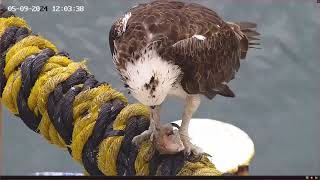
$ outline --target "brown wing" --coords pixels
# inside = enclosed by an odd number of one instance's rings
[[[221,29],[211,36],[203,40],[200,40],[194,37],[179,41],[173,45],[173,51],[181,64],[180,67],[183,67],[183,77],[181,81],[181,84],[185,91],[191,94],[203,94],[211,99],[217,94],[230,97],[234,97],[234,94],[227,85],[228,82],[233,79],[240,66],[240,50],[239,41],[235,36],[234,32],[227,27],[222,26]]]
[[[205,36],[204,40],[198,39],[194,37],[190,37],[179,41],[172,45],[172,51],[183,69],[184,74],[182,78],[181,84],[185,91],[191,94],[203,94],[211,99],[217,94],[228,97],[234,97],[235,95],[228,86],[227,83],[233,79],[240,66],[240,60],[245,58],[249,48],[255,48],[260,49],[254,46],[261,45],[254,41],[259,40],[256,36],[261,35],[252,29],[256,28],[256,23],[246,22],[233,23],[231,22],[225,23],[223,22],[219,24],[213,17],[210,22],[203,21],[197,29],[203,29],[209,32],[209,36]],[[216,26],[220,26],[218,29],[208,26],[209,23],[215,24]],[[203,16],[208,16],[208,12],[198,12]],[[193,12],[197,12],[195,9]]]
[[[215,12],[200,5],[194,4],[185,4],[181,11],[174,11],[177,13],[172,13],[181,21],[176,21],[175,25],[171,25],[171,31],[177,30],[177,32],[180,36],[171,37],[168,33],[168,43],[166,44],[170,49],[161,54],[167,59],[172,59],[182,69],[183,75],[181,80],[181,84],[185,91],[190,94],[202,94],[211,99],[217,94],[229,97],[234,97],[234,94],[227,85],[228,82],[233,79],[240,66],[241,45],[240,40],[246,37],[245,36],[239,37],[237,35],[230,25],[222,20]],[[197,38],[193,35],[200,35],[206,39]]]

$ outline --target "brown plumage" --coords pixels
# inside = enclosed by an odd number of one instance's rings
[[[162,58],[180,67],[182,71],[181,78],[181,84],[184,90],[189,94],[202,94],[211,99],[217,94],[224,96],[233,97],[234,94],[226,83],[233,79],[240,66],[240,59],[245,58],[249,47],[254,44],[250,41],[259,40],[254,37],[260,34],[250,29],[257,26],[253,23],[246,22],[238,23],[228,23],[224,21],[213,11],[198,4],[162,0],[152,2],[148,4],[141,4],[129,10],[131,16],[125,25],[120,23],[123,17],[118,19],[113,25],[110,32],[109,42],[112,53],[115,53],[115,45],[118,55],[117,62],[115,62],[117,69],[125,69],[128,61],[134,62],[140,56],[139,52],[145,47],[151,44],[156,47],[157,51]],[[207,38],[204,40],[200,40],[194,37],[194,35],[201,35]],[[122,33],[123,28],[126,29]]]
[[[200,105],[200,95],[204,95],[210,99],[214,98],[217,94],[228,97],[235,97],[234,93],[227,84],[234,77],[240,66],[240,59],[244,59],[249,48],[259,44],[254,42],[259,34],[253,30],[257,25],[249,22],[232,23],[223,21],[214,11],[197,4],[163,0],[159,0],[146,4],[141,4],[131,9],[114,23],[110,31],[109,40],[114,62],[122,79],[133,96],[142,103],[151,107],[150,126],[148,130],[133,138],[132,142],[137,145],[147,138],[156,139],[156,148],[161,140],[160,110],[162,103],[168,95],[174,95],[184,99],[185,103],[179,135],[182,142],[169,147],[177,148],[168,148],[161,152],[172,154],[184,148],[185,153],[198,155],[202,153],[201,149],[191,143],[188,134],[188,126],[193,114]],[[172,139],[173,133],[167,133],[165,139]]]

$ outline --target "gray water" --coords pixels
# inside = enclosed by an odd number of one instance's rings
[[[257,22],[259,31],[262,35],[262,49],[250,51],[246,60],[242,62],[241,67],[236,79],[232,81],[231,86],[236,94],[236,98],[217,97],[212,101],[204,99],[194,117],[217,119],[233,124],[246,131],[255,143],[256,153],[250,167],[251,175],[301,175],[320,174],[320,118],[320,93],[319,79],[320,73],[320,51],[319,47],[320,39],[319,33],[320,25],[320,5],[314,0],[283,0],[279,1],[271,0],[199,0],[194,2],[202,4],[218,12],[227,21],[239,21],[243,20]],[[58,48],[67,50],[75,60],[88,59],[90,71],[94,73],[99,81],[106,81],[112,84],[116,89],[125,92],[123,86],[114,70],[107,40],[110,27],[115,18],[121,15],[129,8],[141,1],[81,0],[64,1],[60,0],[8,0],[6,5],[47,5],[50,11],[39,13],[16,13],[29,22],[34,32],[44,36],[56,44]],[[28,129],[20,120],[6,110],[4,111],[3,138],[4,175],[26,175],[41,171],[82,172],[82,167],[70,158],[67,152],[47,143],[42,137]],[[171,99],[164,106],[162,113],[162,121],[169,121],[180,119],[183,105],[182,101]],[[51,12],[54,5],[85,5],[85,11],[76,13]]]

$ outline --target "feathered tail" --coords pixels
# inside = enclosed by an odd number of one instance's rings
[[[255,30],[257,26],[257,24],[256,23],[248,22],[228,22],[229,26],[234,30],[240,41],[241,54],[240,58],[243,59],[246,57],[247,52],[249,48],[262,49],[258,47],[256,47],[260,45],[261,44],[256,41],[260,40],[257,36],[261,35]]]

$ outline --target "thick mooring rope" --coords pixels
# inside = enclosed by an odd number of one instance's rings
[[[69,58],[67,53],[58,51],[56,47],[49,41],[40,36],[33,34],[27,22],[0,6],[0,87],[1,101],[12,113],[21,118],[30,129],[40,134],[51,143],[68,150],[73,159],[82,164],[88,174],[93,175],[182,175],[186,176],[213,175],[222,175],[206,157],[202,157],[198,162],[192,162],[186,159],[182,153],[174,155],[159,155],[149,141],[145,141],[139,148],[131,143],[132,138],[147,129],[149,125],[149,110],[141,104],[128,104],[125,96],[112,88],[109,84],[99,82],[88,71],[84,62],[75,62]]]

